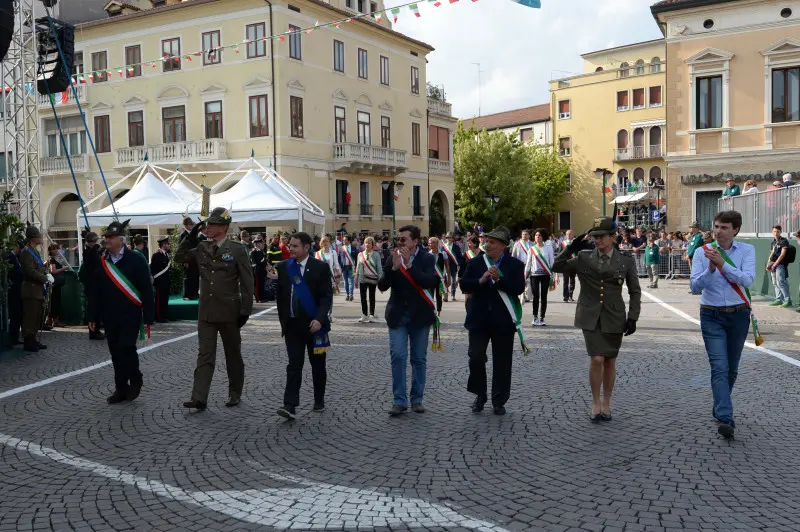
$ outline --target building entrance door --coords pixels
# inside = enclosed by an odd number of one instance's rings
[[[718,211],[718,201],[722,195],[722,191],[700,191],[696,192],[695,201],[696,202],[695,209],[697,220],[703,230],[711,230],[713,227],[713,219]]]

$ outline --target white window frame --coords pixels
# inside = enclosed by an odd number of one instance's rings
[[[244,96],[243,100],[244,116],[247,118],[243,121],[244,133],[244,138],[250,140],[258,141],[272,138],[275,133],[272,126],[274,123],[271,118],[274,111],[274,103],[271,96],[271,82],[265,79],[263,83],[257,82],[255,78],[248,81],[244,86]],[[267,104],[268,136],[252,137],[250,129],[250,96],[261,96],[266,94]],[[232,131],[229,127],[227,131]]]
[[[696,155],[696,134],[722,131],[722,152],[727,154],[730,150],[729,146],[730,124],[730,61],[734,56],[733,52],[712,48],[707,48],[684,60],[689,66],[690,119],[689,142],[690,155]],[[723,119],[721,128],[697,129],[697,79],[722,75],[722,103]]]
[[[646,87],[647,93],[646,92],[647,103],[647,108],[656,108],[663,107],[664,97],[665,96],[664,91],[664,85],[650,85]],[[651,104],[650,99],[650,89],[654,87],[660,87],[661,93],[661,103],[655,104]]]
[[[647,92],[647,88],[641,87],[636,87],[638,88],[631,89],[631,93],[629,102],[630,106],[633,110],[639,110],[647,108],[647,100],[648,96]],[[636,90],[643,90],[643,102],[641,106],[635,106],[633,98],[634,98],[634,94]]]
[[[571,118],[571,99],[563,99],[557,101],[557,108],[556,108],[558,115],[558,120],[567,120]],[[565,101],[569,103],[569,112],[565,113],[562,113],[559,111],[560,107],[560,103]]]
[[[773,128],[778,127],[797,126],[800,122],[796,121],[775,123],[772,122],[772,88],[773,70],[796,66],[800,66],[800,62],[796,59],[781,59],[787,55],[797,55],[800,51],[800,40],[788,38],[784,38],[760,51],[764,58],[765,80],[765,108],[764,113],[765,141],[765,148],[769,150],[774,149],[773,140]]]
[[[615,93],[615,106],[617,112],[628,112],[631,108],[631,91],[628,89],[624,90],[617,90]],[[626,92],[628,96],[628,106],[624,107],[619,106],[618,95],[623,92]]]
[[[570,136],[564,136],[562,137],[558,137],[558,146],[559,156],[564,157],[571,157],[572,155],[573,150],[572,143],[572,137]],[[564,153],[561,149],[560,142],[563,139],[569,139],[570,141],[570,146],[569,151],[568,153]]]
[[[202,29],[199,33],[200,45],[201,51],[203,44],[203,34],[211,32],[219,32],[219,46],[224,46],[225,41],[223,28],[220,26],[218,27]],[[205,53],[200,59],[200,66],[204,68],[212,67],[216,67],[224,64],[224,54],[221,53],[226,49],[224,48],[217,51],[219,55],[219,61],[215,63],[205,64]],[[183,54],[188,55],[193,56],[190,54]]]

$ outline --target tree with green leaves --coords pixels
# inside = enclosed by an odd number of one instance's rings
[[[533,196],[534,190],[531,174],[531,159],[524,144],[501,131],[490,132],[464,128],[460,123],[454,139],[454,186],[456,198],[456,216],[468,226],[478,221],[487,227],[497,224],[512,226],[522,220],[529,218],[534,206]],[[492,215],[492,204],[487,198],[490,194],[499,196],[500,200],[494,206],[494,221]]]
[[[558,212],[563,196],[570,188],[569,177],[570,167],[564,158],[560,156],[553,145],[539,145],[531,144],[526,147],[529,155],[531,166],[531,174],[533,182],[533,202],[532,211],[535,216],[554,218]]]

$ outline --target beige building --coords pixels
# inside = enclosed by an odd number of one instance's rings
[[[755,179],[762,191],[784,172],[800,173],[800,0],[671,0],[656,3],[651,9],[666,38],[668,150],[669,226],[682,229],[695,220],[709,228],[727,178],[732,177],[741,185],[746,179]]]
[[[476,117],[463,119],[464,127],[468,128],[472,126],[477,130],[495,131],[499,130],[509,134],[518,134],[520,141],[546,145],[552,144],[551,111],[549,103],[535,106],[512,110]]]
[[[584,74],[550,81],[553,140],[563,157],[568,158],[571,166],[571,189],[562,205],[556,230],[574,229],[580,233],[591,226],[593,219],[604,214],[611,216],[615,207],[620,208],[622,222],[631,225],[647,225],[653,222],[653,210],[657,211],[665,191],[662,187],[666,169],[663,157],[666,117],[664,102],[665,68],[665,46],[662,39],[583,54]],[[604,194],[602,178],[598,179],[595,172],[598,168],[608,170],[607,187]]]
[[[264,166],[272,166],[291,183],[301,189],[326,212],[325,231],[332,232],[346,222],[349,231],[389,232],[392,226],[391,182],[403,182],[396,205],[396,226],[414,222],[427,232],[430,214],[443,229],[453,224],[452,138],[456,123],[448,103],[426,98],[426,57],[434,48],[392,30],[388,19],[358,18],[335,27],[307,28],[383,8],[383,2],[301,0],[266,2],[261,0],[111,1],[105,6],[110,17],[77,26],[75,73],[87,81],[78,85],[78,93],[106,178],[111,186],[147,158],[154,164],[183,171],[221,171],[235,168],[253,152]],[[40,111],[42,217],[48,229],[61,241],[76,238],[75,215],[78,203],[47,97],[39,97]],[[72,94],[63,104],[59,96],[57,108],[83,198],[102,194],[102,181]],[[205,184],[212,185],[225,174],[209,173]],[[274,40],[269,37],[290,30],[297,32]]]

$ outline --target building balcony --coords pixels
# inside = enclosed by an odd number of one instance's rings
[[[77,173],[83,173],[89,171],[89,158],[88,154],[78,154],[67,157],[44,157],[40,159],[40,166],[39,171],[42,176],[48,175],[69,174],[70,170],[68,160],[72,163],[73,170]]]
[[[380,215],[385,218],[390,218],[393,216],[392,205],[390,204],[382,204],[380,207]]]
[[[662,158],[664,153],[663,145],[651,145],[649,146],[632,146],[625,148],[618,148],[614,150],[614,161],[620,161],[641,160]]]
[[[75,86],[78,96],[77,103],[71,87],[67,91],[67,100],[62,103],[62,94],[60,93],[52,95],[55,100],[56,109],[69,106],[76,106],[78,101],[82,105],[87,103],[88,85],[80,84]],[[37,104],[39,108],[51,109],[50,98],[48,95],[37,94]]]
[[[412,217],[415,218],[422,219],[425,215],[424,210],[424,206],[415,204],[412,208]]]
[[[442,116],[452,117],[452,104],[444,101],[437,100],[432,98],[427,98],[427,108],[430,113]]]
[[[360,216],[363,217],[370,217],[374,216],[374,205],[362,204],[360,204],[359,208]]]
[[[428,169],[429,173],[433,174],[446,175],[453,175],[453,171],[452,162],[428,158]]]
[[[334,203],[331,207],[331,211],[336,214],[337,217],[346,217],[350,216],[351,212],[350,204],[344,203]]]
[[[361,173],[394,176],[403,172],[408,168],[406,151],[360,144],[356,143],[335,143],[334,147],[333,162],[336,170],[344,170],[356,173]]]
[[[630,201],[651,201],[660,198],[666,198],[666,189],[662,182],[659,181],[659,184],[648,184],[646,186],[643,182],[637,183],[627,182],[629,183],[618,183],[609,185],[612,199],[623,198],[625,199],[617,203],[624,203]]]
[[[114,167],[136,167],[143,163],[146,155],[151,163],[191,163],[197,161],[206,161],[227,159],[226,144],[225,139],[211,139],[161,144],[156,145],[119,148],[114,150]]]

